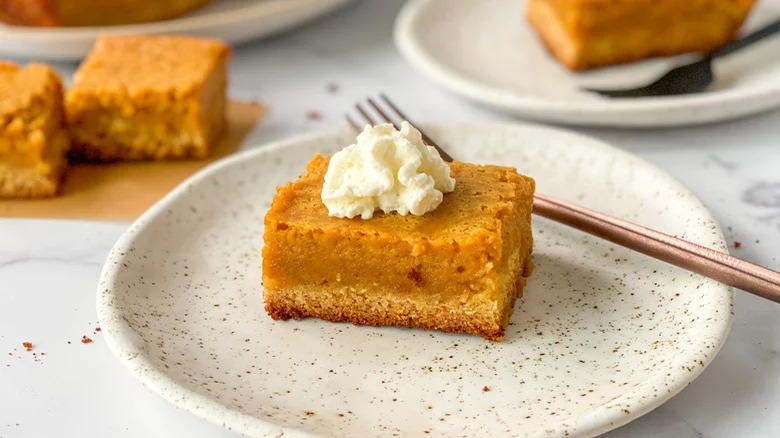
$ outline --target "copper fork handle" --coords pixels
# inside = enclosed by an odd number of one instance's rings
[[[620,219],[563,201],[554,199],[537,193],[534,199],[534,213],[652,257],[757,295],[780,304],[780,273],[762,267],[709,248]]]
[[[536,193],[534,197],[533,213],[572,227],[641,253],[749,292],[780,304],[780,273],[771,270],[691,242],[666,234],[614,217],[544,195]],[[418,127],[425,142],[437,149],[444,160],[449,162],[453,161],[452,157],[438,145]],[[382,110],[376,102],[369,98],[368,103],[385,122],[391,123],[398,128],[398,124]],[[405,120],[414,125],[387,96],[381,93],[381,98],[401,120]],[[373,120],[359,103],[355,107],[368,124],[374,124]],[[356,131],[360,132],[360,126],[347,116],[348,122]]]

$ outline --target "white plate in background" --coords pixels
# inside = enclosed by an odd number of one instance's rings
[[[97,298],[98,317],[108,345],[123,364],[151,390],[176,406],[240,434],[255,437],[478,436],[589,437],[608,431],[645,414],[682,390],[709,364],[726,338],[732,319],[733,291],[727,286],[541,218],[534,217],[534,271],[512,317],[504,342],[496,343],[472,336],[404,328],[361,327],[315,320],[273,321],[263,310],[261,275],[262,222],[277,186],[297,178],[314,152],[329,153],[355,140],[353,133],[345,131],[290,139],[248,151],[211,165],[179,186],[136,221],[116,243],[103,268]],[[428,133],[453,155],[466,161],[514,166],[537,180],[538,191],[569,200],[723,251],[727,248],[717,223],[698,199],[670,176],[634,156],[590,138],[557,129],[511,124],[447,124],[424,126]]]
[[[570,72],[550,55],[525,19],[525,0],[410,0],[399,14],[395,29],[396,44],[409,63],[435,82],[465,97],[484,105],[526,118],[558,123],[603,126],[649,127],[700,124],[739,117],[780,106],[780,34],[734,54],[714,61],[715,80],[708,92],[691,95],[653,98],[611,99],[579,90],[582,85],[597,88],[629,88],[647,84],[678,64],[689,61],[691,56],[655,59],[580,73]],[[780,17],[780,0],[762,0],[757,3],[742,31],[748,32]]]
[[[347,3],[352,0],[215,0],[211,4],[178,18],[163,21],[128,25],[84,27],[36,27],[0,25],[0,56],[53,61],[66,61],[79,60],[86,56],[98,36],[103,34],[185,34],[222,39],[230,43],[235,44],[270,35],[293,27],[323,15]]]

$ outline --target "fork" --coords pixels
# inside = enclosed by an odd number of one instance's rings
[[[586,91],[592,92],[613,98],[629,98],[665,96],[696,93],[704,90],[713,82],[712,62],[714,58],[725,56],[750,45],[780,31],[780,19],[743,38],[732,42],[709,54],[701,60],[674,68],[649,85],[632,89],[614,90],[582,88]]]
[[[685,240],[666,234],[614,217],[545,195],[535,193],[532,213],[569,226],[655,258],[749,292],[780,304],[780,273],[771,270]],[[453,158],[415,124],[384,94],[380,94],[380,98],[389,110],[385,110],[372,98],[366,99],[367,107],[373,109],[380,121],[393,124],[397,130],[404,119],[419,130],[425,143],[434,147],[445,161],[452,162]],[[359,101],[354,107],[368,125],[376,125],[375,120]],[[347,114],[345,118],[354,131],[360,132],[362,127]],[[391,113],[400,121],[396,123],[387,113]]]

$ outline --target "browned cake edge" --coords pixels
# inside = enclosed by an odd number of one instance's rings
[[[523,249],[524,253],[512,258],[516,260],[503,277],[499,300],[484,300],[481,305],[471,307],[468,314],[456,303],[442,302],[434,298],[410,299],[408,294],[379,287],[359,290],[347,285],[337,285],[315,286],[305,285],[277,290],[264,290],[265,309],[272,318],[278,320],[299,319],[314,317],[333,322],[350,322],[356,325],[416,327],[450,332],[474,334],[493,341],[503,341],[506,327],[513,311],[516,299],[521,296],[527,279],[533,268],[530,258],[531,247]],[[473,292],[465,291],[463,295],[472,296]]]

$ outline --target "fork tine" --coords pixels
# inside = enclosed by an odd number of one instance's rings
[[[402,119],[405,120],[414,126],[421,132],[423,139],[426,143],[439,149],[438,145],[429,137],[421,130],[417,126],[417,125],[408,118],[383,92],[379,95],[383,101]]]
[[[345,117],[348,123],[354,131],[358,132],[358,134],[361,130],[360,126],[347,114],[345,114]]]
[[[355,103],[355,107],[367,122],[368,124],[372,125],[372,126],[376,124],[372,117],[364,110],[360,103]]]
[[[392,120],[390,118],[376,103],[372,98],[367,98],[367,100],[370,106],[383,118],[385,122],[390,123],[397,129],[400,130],[400,128],[398,124],[397,124]]]
[[[380,93],[380,98],[403,120],[405,120],[415,127],[421,134],[423,141],[427,144],[434,147],[438,151],[441,158],[448,162],[454,161],[452,157],[437,144],[422,130],[403,113],[384,93]]]

